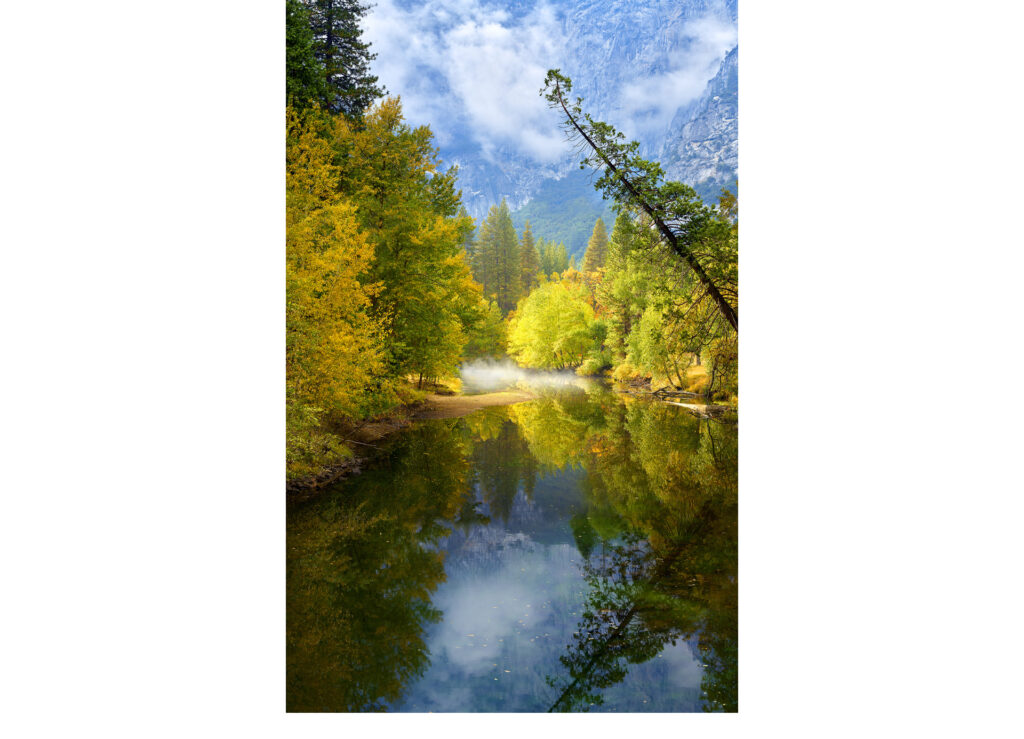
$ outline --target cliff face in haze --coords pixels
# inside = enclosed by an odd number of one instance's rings
[[[680,181],[695,187],[706,200],[714,201],[722,187],[731,185],[736,178],[738,162],[738,48],[733,48],[723,61],[718,73],[708,84],[707,88],[699,100],[677,113],[666,135],[659,159],[669,179]]]

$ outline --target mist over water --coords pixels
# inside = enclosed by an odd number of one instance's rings
[[[592,381],[577,375],[571,370],[552,371],[527,369],[521,368],[509,359],[500,360],[480,359],[461,366],[460,371],[463,393],[468,394],[479,394],[518,388],[537,389],[574,386],[583,387]]]

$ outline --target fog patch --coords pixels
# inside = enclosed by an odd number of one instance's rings
[[[460,371],[463,393],[468,394],[488,393],[518,388],[531,389],[578,387],[585,387],[590,381],[577,375],[572,370],[538,370],[521,368],[509,359],[499,360],[481,359],[462,365]]]

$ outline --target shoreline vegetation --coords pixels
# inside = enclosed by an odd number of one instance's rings
[[[350,456],[313,474],[287,480],[286,491],[290,500],[303,500],[313,497],[334,483],[362,472],[363,468],[380,450],[383,442],[419,421],[458,418],[484,408],[512,405],[537,400],[539,394],[522,388],[470,395],[453,392],[448,384],[432,383],[429,388],[433,391],[416,400],[396,407],[352,429],[345,441],[352,451]],[[653,391],[649,382],[636,382],[629,384],[610,382],[614,392],[646,398],[683,408],[701,419],[730,420],[737,409],[734,403],[720,404],[706,402],[706,396],[665,386]],[[607,376],[594,376],[593,379],[608,381]]]
[[[286,476],[289,488],[320,487],[359,468],[365,450],[374,449],[375,433],[405,427],[420,413],[443,414],[484,401],[427,399],[429,393],[448,397],[459,389],[457,379],[445,390],[436,379],[457,377],[461,366],[476,359],[511,360],[517,367],[606,377],[625,387],[680,398],[701,396],[704,414],[718,402],[738,403],[738,208],[735,194],[724,190],[716,206],[705,204],[690,185],[665,180],[661,164],[638,157],[638,144],[584,112],[568,78],[550,69],[540,94],[563,116],[562,126],[583,155],[580,165],[598,175],[594,186],[617,214],[610,233],[599,217],[581,259],[527,222],[518,233],[504,199],[478,223],[468,216],[458,185],[458,168],[441,162],[430,127],[406,122],[400,97],[388,97],[369,70],[373,57],[358,30],[367,7],[353,1],[287,1],[286,222]]]
[[[420,399],[398,407],[353,429],[344,441],[352,446],[351,456],[334,465],[307,476],[289,480],[286,488],[289,495],[299,495],[303,497],[315,493],[339,480],[360,473],[364,464],[381,448],[377,443],[421,420],[430,420],[462,417],[482,408],[515,404],[532,400],[537,397],[534,393],[521,390],[495,392],[476,395],[453,394],[442,386],[435,389],[443,391],[428,394]]]

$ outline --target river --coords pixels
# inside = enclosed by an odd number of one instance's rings
[[[287,510],[287,706],[289,711],[526,712],[561,711],[682,712],[737,711],[737,423],[733,419],[704,420],[679,407],[616,393],[600,382],[580,383],[540,390],[538,399],[512,406],[482,409],[462,418],[421,421],[388,440],[365,472]]]

